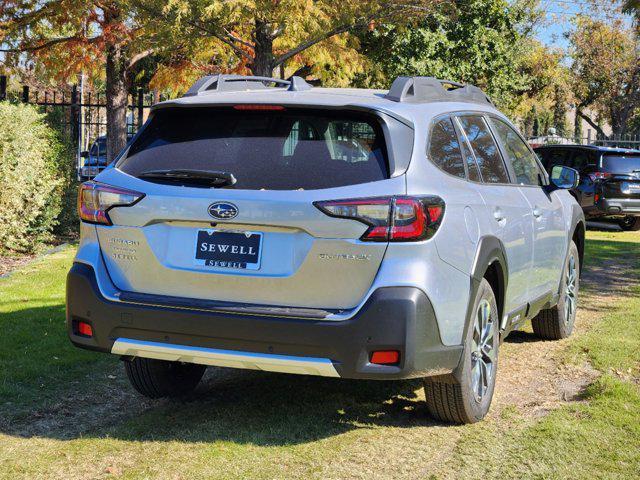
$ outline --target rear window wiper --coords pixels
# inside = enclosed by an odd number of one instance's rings
[[[218,188],[232,186],[238,181],[232,173],[221,171],[200,170],[190,169],[170,169],[168,170],[151,170],[143,172],[137,175],[138,178],[149,180],[156,180],[164,182],[169,182]]]

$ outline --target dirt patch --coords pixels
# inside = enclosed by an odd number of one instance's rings
[[[35,257],[35,255],[25,255],[21,256],[15,257],[0,256],[0,278],[7,276],[11,272],[27,264],[32,261]]]
[[[546,341],[538,339],[531,331],[518,331],[511,334],[502,346],[499,371],[494,399],[492,406],[492,415],[499,414],[501,410],[508,406],[518,406],[522,414],[537,417],[556,408],[569,401],[580,401],[585,388],[596,380],[601,373],[595,369],[585,360],[582,364],[565,363],[565,352],[571,338],[559,341]],[[604,260],[586,268],[581,280],[581,295],[574,335],[584,332],[594,323],[622,297],[630,294],[631,289],[640,284],[640,279],[632,278],[628,274],[632,260],[619,258],[615,260]]]
[[[28,254],[22,254],[14,256],[4,256],[0,255],[0,279],[4,277],[8,277],[17,270],[39,258],[56,253],[66,248],[69,244],[65,242],[49,248],[40,253]]]

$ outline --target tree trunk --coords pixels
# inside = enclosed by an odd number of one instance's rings
[[[271,77],[273,76],[274,63],[273,46],[273,37],[270,31],[269,24],[263,20],[257,19],[255,20],[254,43],[254,60],[249,66],[253,75]]]
[[[604,132],[602,128],[597,124],[587,115],[582,111],[582,107],[578,106],[577,108],[576,106],[576,114],[581,118],[585,120],[591,127],[595,129],[598,134],[603,139],[608,139],[608,137]]]
[[[110,162],[126,147],[127,137],[128,66],[125,52],[121,44],[117,40],[106,46],[106,99],[107,121],[107,161]],[[113,9],[105,10],[105,24],[111,24],[120,23],[120,11]]]

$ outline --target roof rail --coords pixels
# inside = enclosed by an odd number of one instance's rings
[[[480,89],[473,85],[460,83],[448,80],[443,80],[432,77],[414,76],[416,77],[406,77],[402,76],[396,78],[385,98],[397,102],[420,103],[443,101],[462,101],[493,105],[493,103],[487,95]]]
[[[302,77],[294,76],[287,80],[269,77],[253,76],[248,76],[225,74],[219,74],[202,77],[195,82],[183,96],[185,97],[196,96],[206,92],[215,91],[221,92],[240,91],[244,91],[258,89],[267,89],[269,83],[275,84],[281,88],[288,87],[286,91],[304,91],[313,88]]]

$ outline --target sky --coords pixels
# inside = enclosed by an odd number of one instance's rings
[[[568,43],[563,34],[571,30],[573,17],[581,13],[594,14],[592,3],[588,0],[540,0],[540,6],[546,13],[546,20],[545,24],[540,26],[537,33],[538,39],[548,46],[555,47],[566,48]],[[626,18],[630,23],[630,18]]]

